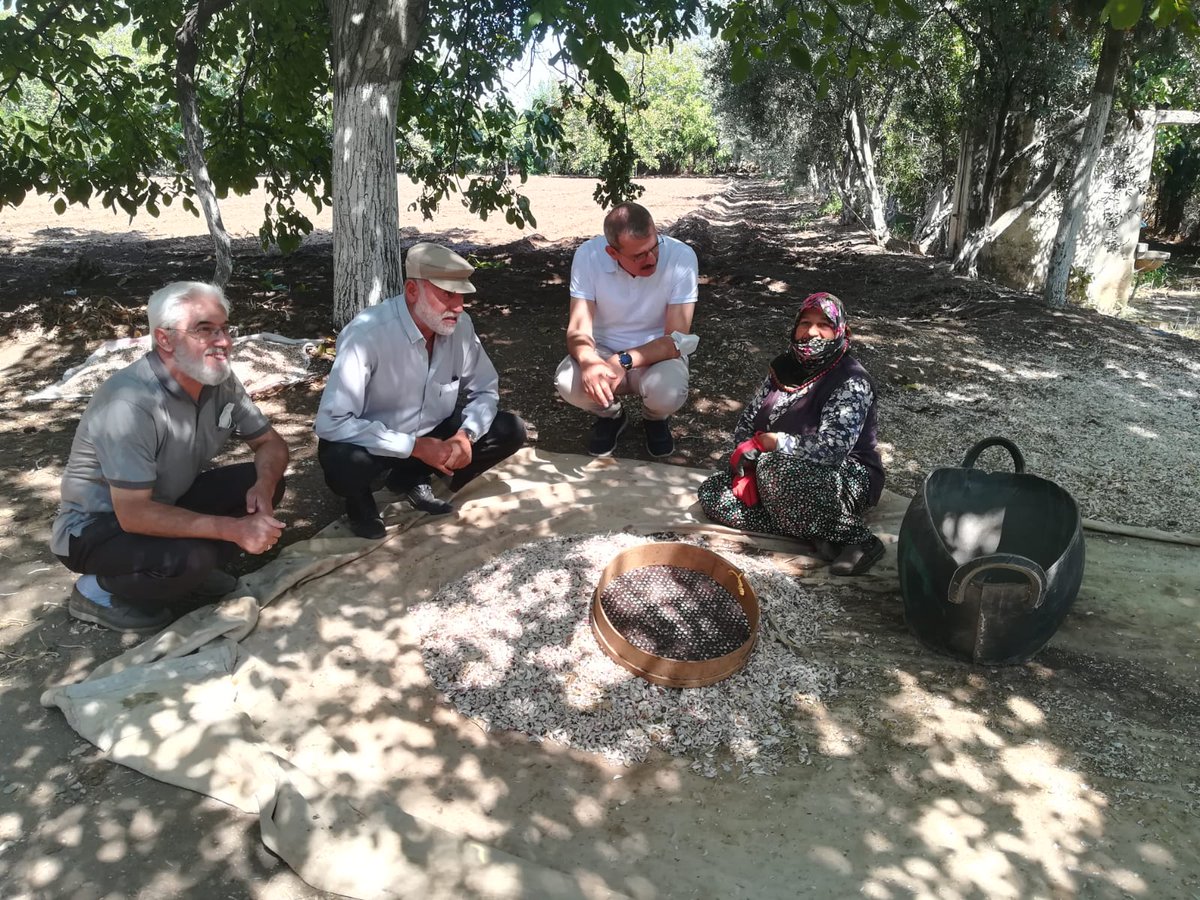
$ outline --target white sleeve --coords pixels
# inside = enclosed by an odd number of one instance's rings
[[[686,244],[681,244],[679,257],[672,267],[672,276],[671,291],[668,303],[673,304],[695,303],[698,299],[698,261],[694,250]]]
[[[587,242],[576,249],[572,262],[570,280],[570,297],[582,299],[592,302],[596,301],[595,268],[591,261]]]
[[[477,334],[473,333],[465,348],[461,382],[467,389],[468,401],[462,412],[462,426],[471,430],[477,437],[481,437],[489,431],[496,416],[498,408],[498,373],[483,347]]]
[[[344,347],[339,347],[322,396],[313,429],[324,440],[356,444],[377,455],[399,457],[410,457],[415,443],[416,435],[391,430],[382,423],[361,417],[366,404],[367,387],[374,367],[368,354],[360,344],[348,341]]]

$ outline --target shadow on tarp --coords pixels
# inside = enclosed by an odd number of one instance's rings
[[[586,754],[508,734],[491,734],[443,705],[425,675],[406,607],[514,546],[566,534],[701,528],[693,497],[705,472],[670,466],[537,453],[528,449],[458,493],[456,515],[434,519],[394,508],[388,537],[377,544],[355,539],[338,523],[245,579],[247,595],[195,613],[72,686],[48,691],[42,702],[62,708],[74,728],[122,764],[259,815],[264,842],[314,887],[356,897],[793,896],[806,890],[829,897],[862,890],[987,894],[999,883],[1017,895],[1092,886],[1103,891],[1137,889],[1137,856],[1106,844],[1106,799],[1076,772],[1048,705],[1014,695],[1030,688],[1028,672],[980,678],[977,670],[927,655],[908,637],[899,618],[892,541],[906,502],[889,494],[876,515],[876,528],[890,544],[886,561],[844,595],[847,613],[811,651],[838,662],[845,675],[841,699],[799,711],[796,727],[807,751],[775,778],[703,780],[680,760],[656,758],[625,770]]]

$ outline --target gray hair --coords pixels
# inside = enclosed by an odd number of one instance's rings
[[[187,301],[199,295],[207,295],[215,297],[221,304],[228,316],[230,309],[229,303],[220,287],[206,282],[180,281],[171,283],[153,293],[149,299],[147,311],[152,344],[156,343],[153,336],[156,329],[161,328],[167,329],[177,327],[184,315],[183,308]]]
[[[606,216],[604,222],[604,232],[607,242],[619,251],[621,238],[627,235],[636,239],[642,239],[648,237],[654,228],[653,218],[647,209],[638,203],[626,202],[614,207]]]

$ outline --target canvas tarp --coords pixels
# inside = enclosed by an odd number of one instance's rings
[[[116,762],[260,816],[263,841],[314,887],[355,897],[795,896],[797,883],[825,897],[868,889],[966,893],[983,891],[1070,892],[1077,866],[1110,865],[1127,873],[1138,864],[1095,837],[1113,829],[1103,797],[1072,767],[1049,718],[998,708],[975,688],[936,690],[944,676],[972,686],[976,677],[923,651],[899,626],[894,540],[907,501],[887,493],[871,522],[888,546],[887,558],[867,577],[854,579],[867,620],[848,618],[821,651],[844,667],[849,696],[856,680],[871,689],[854,704],[818,705],[807,712],[816,765],[799,765],[769,779],[699,778],[683,761],[659,757],[625,770],[592,755],[485,729],[443,704],[427,679],[407,608],[513,546],[568,534],[712,530],[695,505],[695,490],[707,473],[675,466],[524,451],[458,493],[453,516],[427,517],[400,503],[390,509],[385,541],[362,542],[336,524],[244,579],[245,595],[194,613],[75,684],[49,690],[42,702],[61,709],[73,727]],[[761,540],[780,565],[820,585],[829,578],[779,540]],[[1099,616],[1065,639],[1065,646],[1097,644]],[[1089,581],[1119,588],[1132,554]]]

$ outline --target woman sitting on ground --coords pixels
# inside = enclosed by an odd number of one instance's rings
[[[787,535],[809,543],[816,554],[830,562],[833,575],[861,575],[884,555],[884,546],[864,525],[864,512],[879,501],[885,476],[876,445],[876,391],[870,375],[848,352],[850,336],[841,302],[830,293],[815,293],[804,300],[789,337],[789,348],[772,361],[767,378],[747,405],[735,429],[730,468],[713,475],[699,487],[699,499],[708,518],[741,530]]]

